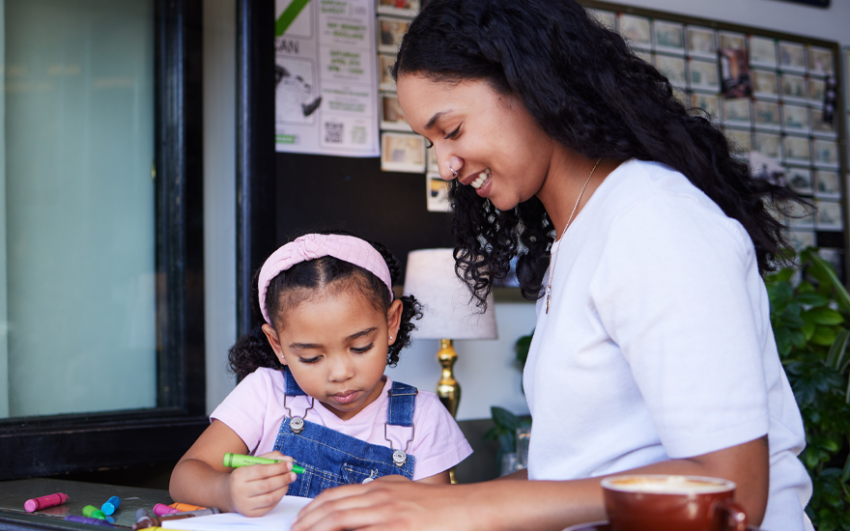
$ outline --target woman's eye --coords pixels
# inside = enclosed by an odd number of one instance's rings
[[[367,352],[373,348],[374,343],[372,343],[364,347],[360,347],[352,348],[352,351],[356,353],[363,353]]]
[[[459,125],[455,130],[451,132],[444,137],[446,139],[451,139],[455,137],[459,133],[460,127]]]
[[[428,146],[427,144],[426,149],[430,149],[434,146],[433,142],[429,141],[426,142],[428,142]]]
[[[321,357],[317,356],[316,357],[310,358],[299,358],[299,361],[302,363],[310,364],[318,362],[320,358]]]

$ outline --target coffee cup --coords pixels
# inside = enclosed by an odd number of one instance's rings
[[[743,508],[734,501],[735,483],[724,479],[696,476],[662,475],[624,475],[608,477],[602,480],[605,505],[611,527],[615,531],[747,531],[747,519]]]

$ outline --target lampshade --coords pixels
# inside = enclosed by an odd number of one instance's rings
[[[411,335],[415,338],[426,339],[494,339],[498,337],[492,293],[488,296],[488,310],[482,314],[471,298],[471,292],[457,276],[454,269],[453,249],[425,249],[410,252],[408,256],[404,289],[404,295],[413,295],[423,306],[423,319],[414,322],[417,328]]]

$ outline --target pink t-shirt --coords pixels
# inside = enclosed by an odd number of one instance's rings
[[[285,391],[285,372],[267,368],[260,368],[244,379],[212,413],[211,419],[217,419],[232,429],[244,442],[252,455],[260,455],[272,451],[281,424],[287,413],[283,406]],[[387,435],[393,442],[393,449],[405,449],[412,430],[416,432],[407,452],[416,457],[413,480],[423,479],[447,470],[461,462],[472,453],[472,449],[454,420],[433,392],[419,391],[415,399],[414,424],[415,430],[400,426],[387,426]],[[384,436],[384,426],[387,419],[388,391],[392,385],[391,379],[387,377],[380,397],[349,420],[342,420],[317,400],[304,419],[373,444],[390,447]],[[286,403],[293,415],[303,416],[312,399],[306,396],[289,396]]]

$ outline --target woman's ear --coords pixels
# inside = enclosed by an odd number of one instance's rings
[[[262,329],[267,338],[269,343],[274,351],[276,356],[283,365],[286,365],[286,361],[282,351],[279,338],[274,328],[270,325],[266,323],[262,325]]]
[[[401,300],[395,299],[387,311],[387,323],[389,339],[388,344],[393,345],[396,341],[403,311],[403,304]]]

